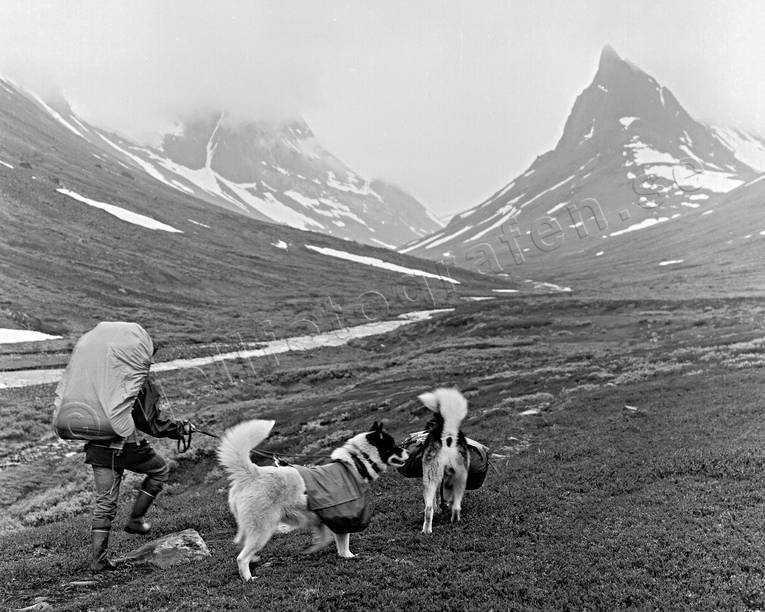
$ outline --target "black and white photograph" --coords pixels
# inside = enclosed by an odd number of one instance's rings
[[[554,610],[765,611],[765,3],[757,0],[421,0],[219,0],[0,0],[0,576],[0,609],[12,611],[538,611]]]

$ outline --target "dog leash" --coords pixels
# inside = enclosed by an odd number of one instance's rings
[[[282,455],[268,451],[264,451],[257,449],[251,449],[251,452],[255,454],[272,460],[275,466],[291,466],[294,464],[284,459]],[[326,459],[326,455],[288,455],[294,459],[302,460],[321,459]]]
[[[194,429],[189,431],[187,434],[183,434],[177,441],[177,447],[178,453],[184,453],[191,447],[192,437],[193,433],[197,432],[214,438],[220,438],[220,436],[218,435],[195,427]]]
[[[220,439],[220,435],[199,428],[195,428],[193,432],[189,432],[183,439],[178,441],[179,448],[179,452],[184,453],[191,445],[191,439],[192,433],[199,433],[213,438]],[[269,451],[265,451],[257,449],[251,449],[252,453],[272,460],[276,466],[290,466],[292,464],[276,453]],[[307,459],[318,459],[325,458],[325,455],[294,455],[293,458],[306,460]]]
[[[220,437],[219,435],[197,428],[195,431],[204,435],[215,438],[219,439]]]

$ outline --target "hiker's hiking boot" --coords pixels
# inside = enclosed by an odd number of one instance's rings
[[[111,571],[117,569],[116,565],[108,559],[107,554],[108,544],[110,533],[110,527],[103,528],[94,526],[91,531],[92,559],[91,570],[95,572]]]
[[[151,529],[151,524],[144,520],[145,515],[155,500],[155,496],[150,494],[143,490],[140,490],[136,497],[130,517],[124,528],[127,533],[145,535],[149,533]]]

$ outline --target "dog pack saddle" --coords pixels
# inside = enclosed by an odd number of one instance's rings
[[[368,495],[369,485],[359,477],[351,467],[339,460],[328,464],[319,466],[295,466],[305,483],[309,509],[317,514],[323,523],[332,531],[339,534],[361,532],[367,527],[371,519],[372,509]]]
[[[470,460],[469,465],[466,489],[471,490],[480,488],[485,480],[489,465],[489,448],[481,443],[467,437],[466,440]],[[404,465],[397,469],[406,478],[421,478],[423,474],[422,461],[425,443],[428,434],[427,430],[411,433],[400,445],[407,451],[409,456]]]

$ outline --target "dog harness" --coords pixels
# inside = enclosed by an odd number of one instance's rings
[[[369,484],[353,469],[346,462],[334,461],[328,464],[319,466],[293,466],[299,473],[305,483],[309,509],[317,514],[325,525],[335,533],[350,533],[363,531],[371,521],[372,509],[368,494]]]

